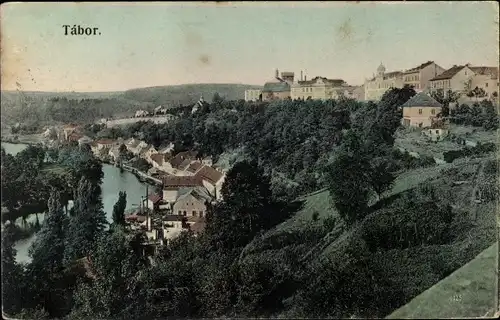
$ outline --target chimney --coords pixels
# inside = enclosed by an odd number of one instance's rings
[[[301,81],[303,81],[303,71],[301,71],[300,80]]]
[[[275,71],[275,78],[279,78],[279,71],[277,68]]]

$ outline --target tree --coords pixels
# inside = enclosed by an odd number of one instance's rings
[[[114,232],[102,234],[94,251],[91,255],[91,264],[92,272],[96,278],[89,282],[82,282],[77,288],[74,297],[75,304],[71,315],[77,318],[117,318],[123,316],[135,318],[140,314],[137,312],[132,313],[133,309],[139,308],[142,312],[147,312],[145,301],[141,301],[133,292],[135,279],[138,271],[146,268],[145,262],[140,252],[134,248],[134,239],[131,240],[127,239],[127,235],[121,227],[117,227]]]
[[[377,195],[379,199],[383,193],[391,188],[393,184],[396,177],[394,173],[396,169],[396,165],[394,161],[387,157],[378,157],[371,160],[371,169],[368,175],[370,185]]]
[[[66,263],[71,263],[75,260],[88,256],[95,249],[97,242],[107,224],[106,216],[104,212],[101,195],[96,192],[96,186],[92,185],[90,181],[82,177],[75,195],[74,206],[72,209],[73,214],[71,215],[69,220],[67,241],[65,255],[65,259]]]
[[[27,305],[31,307],[41,306],[52,316],[60,315],[65,305],[66,295],[62,281],[63,261],[65,246],[64,241],[65,235],[64,231],[65,219],[58,192],[52,192],[48,202],[49,209],[41,229],[37,234],[37,238],[30,249],[30,253],[32,260],[27,269],[27,277],[32,280],[29,290],[33,302]]]
[[[124,225],[125,223],[125,216],[124,214],[127,202],[126,197],[126,192],[119,191],[118,201],[114,204],[112,216],[113,218],[113,223],[116,225]]]
[[[350,224],[364,217],[368,205],[369,185],[365,182],[369,181],[367,174],[371,169],[366,156],[362,151],[362,145],[359,134],[350,130],[346,135],[341,149],[338,153],[335,159],[326,169],[329,191],[335,206],[346,223]]]
[[[9,221],[4,224],[4,229],[2,232],[2,254],[1,258],[2,262],[2,311],[9,315],[13,315],[21,310],[22,302],[23,302],[22,287],[24,283],[24,276],[22,267],[16,262],[16,250],[14,247],[15,242],[14,238],[15,232],[15,225]]]
[[[217,205],[208,212],[207,219],[207,232],[213,245],[227,249],[232,249],[246,244],[262,229],[268,228],[272,223],[272,203],[269,177],[264,175],[263,170],[254,162],[243,161],[235,164],[227,174],[225,181],[222,187],[221,194],[223,199],[223,203]]]

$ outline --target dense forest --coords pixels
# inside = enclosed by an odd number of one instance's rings
[[[499,196],[495,178],[499,164],[492,156],[494,149],[480,148],[481,158],[463,165],[439,167],[428,159],[416,159],[394,149],[394,133],[399,130],[402,104],[416,93],[410,88],[388,90],[379,103],[362,103],[347,99],[332,101],[278,101],[270,103],[246,103],[217,97],[194,114],[188,108],[173,126],[139,123],[124,129],[94,130],[97,136],[138,136],[157,146],[173,140],[177,150],[194,149],[217,158],[231,150],[241,150],[243,160],[233,163],[222,188],[223,201],[209,207],[206,231],[199,236],[187,231],[160,252],[153,262],[144,258],[140,245],[142,238],[123,227],[124,196],[118,194],[111,227],[107,228],[98,191],[101,176],[97,167],[82,170],[73,186],[75,206],[68,214],[64,212],[61,191],[51,189],[47,207],[48,213],[31,251],[32,261],[25,265],[16,263],[11,224],[5,224],[2,242],[2,270],[4,311],[16,317],[83,319],[159,318],[176,317],[330,317],[383,317],[470,260],[495,240],[494,201]],[[302,227],[283,230],[280,226],[294,217],[306,204],[299,196],[322,188],[327,190],[333,207],[323,219],[316,212]],[[482,195],[481,216],[469,215],[471,186],[452,182],[473,179],[476,165],[485,177],[474,184]],[[412,170],[436,171],[435,177],[394,192],[397,179]],[[496,114],[487,111],[493,106],[483,103],[484,121],[497,122]],[[64,153],[57,158],[68,165],[73,157]],[[85,167],[85,162],[72,162],[75,168]]]

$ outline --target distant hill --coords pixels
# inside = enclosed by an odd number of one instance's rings
[[[244,99],[244,92],[248,89],[260,89],[260,86],[244,84],[182,84],[184,85],[162,86],[141,88],[137,88],[124,91],[108,92],[54,92],[32,91],[1,91],[1,96],[2,100],[14,102],[18,97],[25,96],[44,100],[56,97],[71,99],[92,99],[115,98],[134,101],[142,103],[151,103],[155,105],[176,106],[180,104],[187,105],[194,103],[203,95],[204,99],[210,102],[214,94],[217,93],[228,100],[233,100]]]
[[[55,98],[55,97],[71,99],[94,99],[111,98],[120,96],[124,92],[56,92],[34,91],[1,91],[1,99],[8,99],[12,100],[22,95],[29,97],[45,99]]]
[[[210,102],[214,94],[217,93],[227,100],[233,100],[244,99],[244,92],[248,89],[257,89],[261,88],[260,86],[241,84],[184,84],[186,85],[165,86],[142,88],[128,90],[123,93],[123,98],[140,102],[150,102],[156,105],[170,106],[187,105],[192,104],[199,100],[200,96],[203,95],[204,99]]]

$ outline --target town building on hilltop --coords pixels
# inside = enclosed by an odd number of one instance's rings
[[[330,79],[323,77],[318,76],[310,80],[300,80],[292,85],[291,93],[291,97],[293,100],[298,99],[317,99],[321,100],[334,99],[339,97],[339,94],[344,94],[344,90],[348,90],[348,88],[345,81],[341,79]]]
[[[487,98],[492,99],[498,99],[499,87],[499,68],[497,67],[477,66],[479,67],[469,67],[474,72],[474,76],[471,82],[471,89],[478,88],[483,89],[485,93]]]
[[[284,72],[282,73],[287,80],[286,80],[279,76],[279,72],[277,69],[275,72],[275,79],[272,81],[266,82],[262,90],[262,101],[280,100],[284,100],[290,98],[290,89],[291,91],[290,82],[290,78],[293,83],[293,77],[294,77],[293,73],[289,72]]]
[[[418,127],[425,128],[430,127],[434,120],[441,111],[443,106],[437,101],[431,97],[427,93],[421,92],[415,95],[402,105],[403,113],[402,125],[406,126]]]
[[[437,76],[445,71],[445,69],[438,65],[433,61],[428,61],[414,68],[404,71],[403,76],[403,84],[412,86],[416,92],[428,90],[429,84],[431,79]]]
[[[262,99],[262,90],[260,89],[247,89],[249,90],[245,90],[245,101],[261,101]]]
[[[404,85],[404,81],[403,72],[399,71],[395,71],[386,73],[386,67],[381,63],[377,69],[377,74],[369,80],[365,80],[364,86],[365,92],[365,101],[376,101],[380,100],[384,93],[388,90],[392,88],[402,88]]]
[[[474,75],[474,71],[470,70],[470,65],[467,64],[459,66],[455,65],[449,69],[438,75],[430,80],[430,92],[436,92],[441,90],[446,97],[449,91],[455,92],[460,94],[464,94],[472,89],[472,79]]]

